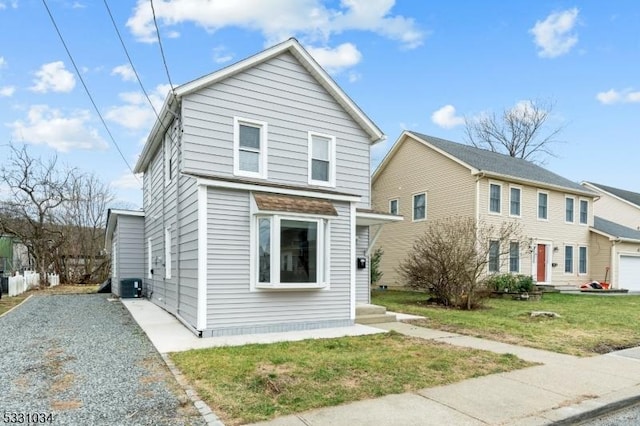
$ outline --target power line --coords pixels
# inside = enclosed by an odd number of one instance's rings
[[[133,170],[129,163],[126,159],[115,139],[107,125],[105,120],[95,102],[91,94],[67,45],[53,16],[45,0],[42,1],[45,7],[55,29],[57,33],[76,72],[76,73],[84,88],[86,93],[90,100],[104,127],[122,159],[125,163],[138,182],[140,183],[140,181],[133,171]]]
[[[176,94],[175,93],[171,80],[167,63],[162,44],[158,26],[156,16],[153,0],[150,0],[150,2],[154,24],[161,54],[165,69],[172,93]]]

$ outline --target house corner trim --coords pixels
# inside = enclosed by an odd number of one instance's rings
[[[203,185],[199,185],[197,191],[198,197],[198,261],[197,314],[197,321],[196,328],[201,331],[206,329],[207,313],[207,233],[208,228],[207,217],[207,186]]]

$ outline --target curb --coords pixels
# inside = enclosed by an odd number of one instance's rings
[[[190,386],[185,378],[172,361],[167,354],[161,352],[161,356],[169,369],[178,383],[183,389],[188,397],[202,416],[208,426],[225,426],[222,421],[210,408],[204,401],[202,401],[196,391]]]
[[[34,296],[31,293],[30,295],[17,305],[13,307],[7,311],[1,314],[0,313],[0,318],[8,314],[14,310],[15,309],[19,307]]]
[[[630,397],[614,402],[610,403],[598,408],[580,413],[558,421],[549,424],[559,426],[569,425],[573,425],[604,415],[619,411],[637,404],[640,403],[640,395]]]

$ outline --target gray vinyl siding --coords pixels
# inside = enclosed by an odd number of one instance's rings
[[[360,207],[369,207],[370,143],[366,134],[333,98],[306,70],[291,54],[285,53],[266,62],[184,97],[182,101],[184,172],[233,178],[233,116],[267,122],[268,126],[268,182],[308,187],[308,130],[336,136],[336,190],[362,196]]]
[[[207,201],[207,329],[204,335],[243,334],[270,331],[279,331],[351,324],[350,315],[350,212],[348,203],[333,202],[340,216],[330,222],[331,255],[330,266],[330,290],[284,291],[250,290],[250,192],[208,188]]]
[[[118,296],[121,296],[120,287],[120,280],[124,279],[133,278],[143,279],[144,273],[144,217],[119,215],[117,219],[116,229],[114,231],[114,235],[115,247],[117,251],[116,256],[116,279],[112,279],[112,293]]]
[[[178,226],[179,250],[178,258],[179,264],[178,272],[179,286],[179,314],[188,322],[195,327],[197,319],[197,298],[198,276],[198,210],[197,187],[195,179],[180,175],[179,207],[179,222]]]
[[[367,267],[363,269],[356,269],[356,303],[370,303],[370,257],[366,255],[369,239],[369,227],[365,226],[358,226],[356,229],[356,257],[366,257]]]

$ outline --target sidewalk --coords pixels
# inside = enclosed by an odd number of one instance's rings
[[[210,338],[198,339],[172,316],[147,300],[123,300],[124,304],[161,353],[192,348],[246,343],[256,341],[264,342],[315,337],[330,337],[347,334],[353,335],[393,330],[411,336],[500,353],[511,353],[525,360],[542,364],[530,368],[476,378],[444,386],[424,389],[416,392],[393,395],[281,417],[257,424],[270,426],[381,425],[516,425],[573,424],[609,411],[640,402],[640,347],[594,357],[582,358],[424,328],[402,323],[377,324],[372,327],[361,327],[325,330],[310,330],[296,334],[276,333],[269,335],[239,336],[222,339]]]

